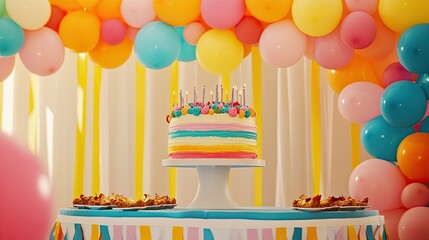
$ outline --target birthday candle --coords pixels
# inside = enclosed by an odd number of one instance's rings
[[[243,105],[246,106],[246,102],[245,93],[246,84],[244,84],[243,87]]]
[[[180,101],[180,107],[184,106],[183,105],[183,101],[181,100],[183,100],[182,95],[182,90],[180,90],[180,97],[179,95]]]
[[[240,91],[238,94],[238,97],[239,95],[238,99],[241,104],[242,102],[242,94]]]
[[[185,95],[186,99],[185,97],[185,103],[183,104],[187,105],[188,103],[188,91],[186,91]]]
[[[176,96],[174,95],[176,95],[175,91],[173,91],[173,108],[175,104]]]
[[[213,101],[213,95],[212,91],[210,91],[211,99],[212,103]]]
[[[202,101],[203,107],[205,104],[205,84],[203,87],[203,92]]]
[[[194,85],[194,100],[193,101],[195,106],[196,100],[196,88]]]
[[[223,87],[221,84],[221,102],[223,102]]]
[[[234,100],[234,87],[233,85],[232,89],[231,93],[232,91],[231,96],[231,106],[233,104]]]
[[[218,90],[218,86],[216,83],[216,105],[218,102],[218,97],[219,91]]]

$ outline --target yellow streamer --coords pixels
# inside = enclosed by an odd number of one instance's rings
[[[88,54],[79,54],[78,61],[78,90],[78,107],[76,135],[75,160],[74,188],[74,197],[76,198],[80,196],[83,192],[84,188],[84,164],[85,142],[86,120],[86,102],[87,82],[88,60]]]
[[[183,228],[184,227],[173,226],[172,235],[172,240],[182,240],[184,239]]]
[[[222,75],[222,86],[224,90],[223,93],[223,98],[224,102],[227,101],[227,96],[229,100],[230,99],[231,93],[230,75]]]
[[[151,239],[151,234],[150,227],[148,226],[140,226],[140,239],[143,240],[151,240],[152,238]]]
[[[95,65],[94,70],[94,80],[93,113],[93,142],[92,147],[93,145],[92,160],[92,191],[94,195],[100,193],[100,157],[99,146],[100,142],[99,138],[100,128],[100,97],[101,85],[102,73],[102,69],[99,65]]]
[[[92,231],[91,232],[91,240],[99,240],[100,235],[99,226],[95,224],[92,224],[91,227]]]
[[[313,191],[314,195],[320,194],[320,187],[321,165],[321,121],[320,98],[320,66],[314,60],[311,63],[311,132],[312,140],[311,138],[312,148],[312,155],[313,177]]]
[[[287,232],[286,228],[282,228],[284,227],[280,228],[276,228],[276,240],[287,240]]]
[[[141,199],[143,196],[143,185],[144,177],[143,179],[144,157],[144,137],[145,115],[145,111],[146,83],[146,71],[145,67],[141,65],[137,60],[136,63],[136,119],[136,128],[135,143],[136,147],[135,162],[135,197]]]
[[[37,128],[38,110],[34,107],[37,106],[38,96],[39,89],[38,88],[37,82],[39,82],[39,78],[37,75],[31,74],[30,77],[30,88],[29,103],[28,128],[28,132],[27,137],[29,149],[34,153],[36,153],[37,141]]]
[[[308,227],[307,230],[307,240],[318,240],[317,234],[317,230],[316,227]]]
[[[179,95],[178,92],[178,71],[179,71],[178,67],[178,63],[176,60],[172,65],[171,69],[170,90],[170,106],[171,108],[176,101],[175,97]],[[176,172],[176,168],[170,168],[169,171],[170,194],[171,198],[176,196],[176,178],[177,174]]]
[[[259,159],[262,159],[263,149],[262,143],[263,138],[262,131],[262,73],[262,64],[261,57],[259,52],[259,48],[253,46],[252,51],[252,78],[253,100],[253,107],[257,114],[256,120],[257,132],[257,155]],[[262,206],[262,168],[254,168],[254,206]]]
[[[351,140],[352,168],[353,169],[359,165],[360,163],[360,127],[359,125],[355,123],[351,123],[350,125],[351,133]]]

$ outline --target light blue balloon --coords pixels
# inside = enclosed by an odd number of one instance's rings
[[[423,23],[412,26],[402,33],[398,43],[397,50],[398,57],[400,62],[408,71],[416,73],[429,73],[429,23]]]
[[[429,74],[427,73],[425,74],[419,74],[416,80],[416,84],[420,86],[423,90],[425,93],[427,99],[429,99]]]
[[[186,62],[192,61],[196,60],[196,46],[193,46],[187,43],[183,36],[183,33],[184,27],[177,27],[175,28],[178,33],[180,37],[181,43],[181,49],[178,58],[179,61]]]
[[[401,128],[395,127],[386,122],[382,115],[373,119],[368,122],[362,127],[361,134],[361,141],[366,151],[371,155],[376,158],[377,158],[393,162],[396,162],[397,149],[402,140],[410,134],[414,133],[414,129],[412,127],[406,128]]]
[[[388,123],[396,127],[411,127],[418,123],[423,117],[426,111],[427,103],[426,95],[420,86],[410,81],[399,81],[389,85],[384,91],[380,100],[380,106],[381,114]]]
[[[0,18],[0,57],[8,57],[13,55],[17,53],[22,47],[24,43],[24,33],[22,29],[12,20],[7,18]]]
[[[429,116],[428,116],[426,117],[425,117],[423,121],[421,123],[419,127],[419,132],[422,132],[429,133]]]
[[[174,27],[159,21],[155,21],[144,25],[137,33],[134,44],[134,50],[137,58],[145,67],[153,69],[161,69],[169,66],[176,60],[179,54],[181,46],[180,38]]]

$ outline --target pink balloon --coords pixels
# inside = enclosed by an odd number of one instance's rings
[[[384,70],[383,79],[384,88],[391,84],[398,81],[405,80],[409,81],[413,81],[413,78],[412,73],[407,70],[402,66],[400,62],[396,62],[391,64]]]
[[[19,52],[20,57],[25,67],[31,72],[38,75],[43,76],[47,76],[52,74],[56,72],[62,65],[64,61],[64,57],[65,53],[64,46],[60,38],[57,33],[53,30],[47,27],[43,27],[37,30],[29,31],[25,31],[25,40],[24,44],[22,48]]]
[[[122,0],[121,5],[121,12],[122,16],[127,24],[132,27],[136,28],[140,28],[144,25],[156,19],[156,15],[152,0]]]
[[[40,240],[48,239],[49,232],[52,222],[51,222],[53,206],[52,195],[49,180],[39,161],[31,153],[12,141],[10,137],[0,133],[0,192],[1,200],[0,209],[1,213],[0,218],[0,239],[31,239]]]
[[[291,20],[283,20],[270,24],[262,33],[259,43],[261,58],[268,64],[275,67],[288,67],[294,65],[303,55],[306,49],[307,39],[306,35],[299,30]]]
[[[15,62],[15,55],[12,55],[12,56],[4,58],[0,57],[0,82],[1,82],[7,78],[12,72],[14,68]]]
[[[115,45],[121,43],[124,39],[126,35],[127,31],[127,30],[124,24],[118,20],[114,19],[108,19],[103,22],[101,28],[101,36],[102,40],[108,44],[113,45]]]
[[[427,240],[429,235],[429,223],[428,219],[429,215],[429,207],[416,207],[410,209],[404,213],[399,222],[398,228],[399,236],[400,240]]]
[[[408,209],[415,207],[422,206],[427,206],[425,205],[429,203],[429,189],[425,184],[419,183],[411,183],[404,188],[401,195],[401,200],[404,207]]]
[[[348,85],[340,92],[338,99],[338,108],[341,115],[346,119],[353,122],[358,123],[365,123],[374,118],[381,115],[380,108],[380,98],[383,93],[384,89],[378,85],[370,82],[358,81],[360,82],[355,82]]]
[[[349,189],[351,197],[358,199],[369,198],[369,204],[374,209],[381,211],[385,211],[400,208],[402,208],[401,199],[401,193],[406,184],[406,180],[399,167],[387,161],[379,159],[369,159],[358,165],[353,171],[349,180]]]
[[[341,40],[340,35],[340,31],[337,29],[329,34],[316,39],[314,45],[314,57],[317,62],[323,67],[329,69],[337,69],[346,66],[350,62],[352,58],[354,53],[354,49],[348,46]]]
[[[186,42],[191,45],[196,46],[198,41],[201,36],[205,31],[205,29],[203,25],[201,23],[197,22],[193,22],[187,25],[186,25],[183,31],[183,36]]]
[[[398,208],[400,209],[395,209],[387,211],[384,211],[380,212],[380,215],[383,215],[385,219],[385,223],[387,227],[389,234],[389,240],[399,240],[398,231],[398,226],[401,216],[408,210],[404,208]]]
[[[376,24],[372,16],[366,12],[360,11],[354,11],[347,15],[343,20],[341,24],[340,30],[340,34],[341,38],[346,45],[354,49],[362,49],[367,47],[375,40],[376,34]]]
[[[353,11],[362,11],[366,12],[370,14],[375,14],[378,9],[378,0],[345,0],[346,7],[352,12]]]
[[[202,0],[201,5],[201,15],[204,20],[210,27],[220,29],[226,29],[230,28],[234,26],[241,20],[244,15],[245,11],[245,7],[244,0]]]
[[[134,40],[137,34],[140,29],[138,28],[136,28],[128,26],[127,29],[127,30],[126,34],[129,39],[133,42],[134,42]]]
[[[261,22],[255,18],[250,16],[245,16],[237,25],[235,28],[235,33],[237,37],[237,39],[246,44],[257,44],[264,29]]]

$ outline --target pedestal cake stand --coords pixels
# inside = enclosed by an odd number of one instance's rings
[[[238,208],[238,205],[231,196],[230,189],[228,183],[228,179],[231,168],[258,167],[265,167],[265,160],[255,159],[205,159],[197,158],[199,159],[192,158],[194,159],[165,159],[161,162],[163,167],[173,167],[196,168],[199,180],[198,189],[195,198],[189,206],[189,208],[208,209],[225,209]]]

